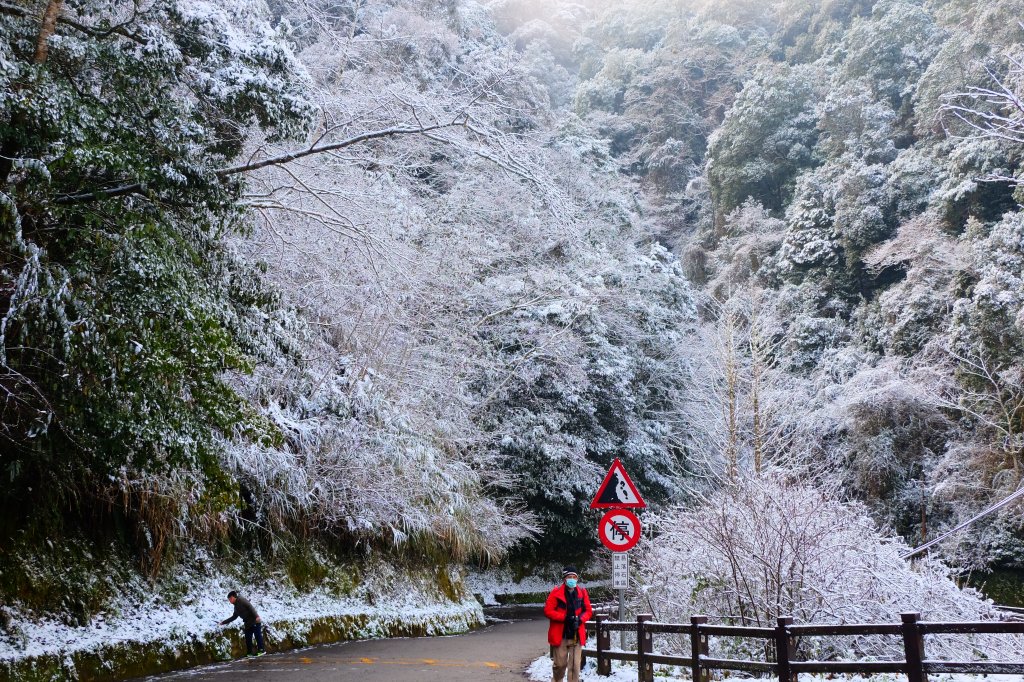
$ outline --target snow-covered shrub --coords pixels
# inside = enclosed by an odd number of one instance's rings
[[[774,626],[778,616],[793,616],[797,623],[896,623],[901,612],[919,611],[925,620],[959,621],[995,618],[993,607],[972,590],[959,588],[948,576],[948,569],[939,561],[927,558],[911,563],[901,558],[909,549],[901,540],[879,531],[862,505],[842,501],[834,492],[774,475],[746,478],[711,495],[700,507],[670,510],[657,519],[655,533],[644,545],[638,562],[643,591],[660,622],[687,622],[692,614],[706,614],[719,623]],[[801,641],[802,654],[823,657],[902,655],[900,640],[866,636],[851,642],[839,637]],[[929,642],[930,656],[972,657],[972,642],[937,637]],[[985,641],[981,649],[1000,646],[997,641]],[[1007,646],[1019,646],[1020,642],[1008,641]]]
[[[280,442],[251,443],[240,439],[224,443],[223,465],[248,495],[247,508],[234,516],[242,526],[250,514],[258,525],[278,532],[301,527],[362,540],[382,539],[396,546],[440,547],[459,561],[473,557],[497,558],[533,531],[532,516],[521,511],[516,515],[507,502],[487,496],[486,487],[502,475],[486,452],[461,452],[441,424],[427,425],[415,415],[391,405],[371,373],[352,377],[344,366],[335,368],[338,374],[325,379],[323,375],[282,363],[277,369],[260,366],[252,376],[238,377],[240,391],[254,402],[267,405],[267,418],[284,435]],[[329,356],[331,350],[320,345],[321,351]]]
[[[870,84],[873,97],[898,109],[909,101],[917,83],[942,43],[943,31],[936,25],[935,16],[914,2],[896,1],[875,3],[870,19],[854,23],[844,37],[844,60],[836,75],[836,82],[844,82],[864,77]]]
[[[927,493],[921,488],[923,467],[928,466],[942,449],[952,426],[946,414],[934,403],[933,396],[938,389],[932,377],[892,358],[880,358],[864,352],[860,357],[849,358],[855,370],[847,377],[837,372],[834,397],[814,419],[817,426],[813,429],[822,443],[829,443],[830,461],[837,465],[846,492],[864,501],[874,516],[908,537],[921,535],[921,506],[928,504]],[[831,362],[839,365],[838,357]]]

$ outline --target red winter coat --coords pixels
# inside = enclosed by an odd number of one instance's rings
[[[549,644],[553,646],[559,646],[563,639],[563,631],[566,614],[567,604],[565,592],[567,588],[564,583],[552,589],[546,600],[544,610],[545,615],[550,621],[548,633]],[[577,614],[580,619],[580,623],[578,635],[580,644],[585,646],[586,638],[585,623],[591,619],[593,614],[588,593],[582,586],[577,586]]]

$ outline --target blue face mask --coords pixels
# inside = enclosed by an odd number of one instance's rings
[[[577,579],[575,578],[566,578],[565,582],[567,587],[571,589],[572,589],[576,588],[577,584]]]

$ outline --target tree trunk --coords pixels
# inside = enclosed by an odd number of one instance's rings
[[[63,0],[50,0],[43,14],[40,31],[37,40],[33,63],[38,65],[46,61],[48,54],[48,40],[54,33],[58,17],[63,5]]]
[[[726,350],[726,363],[727,419],[728,427],[726,454],[727,477],[731,481],[735,481],[738,471],[738,431],[737,427],[738,375],[736,351],[733,335],[732,322],[729,319],[728,344]]]
[[[13,168],[15,160],[19,154],[20,150],[18,135],[14,132],[26,124],[24,113],[21,109],[16,109],[12,115],[9,127],[12,131],[0,146],[0,184],[5,184]],[[41,19],[41,26],[37,38],[33,64],[39,65],[44,64],[48,56],[48,40],[54,34],[58,16],[63,8],[63,0],[49,0]],[[24,83],[14,86],[18,89],[24,88]]]

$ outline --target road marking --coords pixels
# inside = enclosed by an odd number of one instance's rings
[[[322,665],[339,664],[353,665],[358,664],[388,666],[386,665],[405,666],[427,665],[439,667],[464,668],[485,667],[493,669],[502,668],[503,664],[491,661],[470,661],[454,659],[439,659],[427,658],[405,659],[383,659],[368,657],[315,657],[303,656],[294,658],[288,657],[277,657],[264,659],[260,662],[266,665],[281,664],[285,665],[297,662],[304,664]]]

